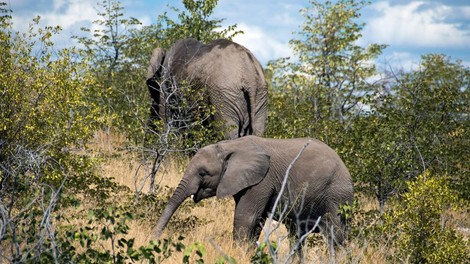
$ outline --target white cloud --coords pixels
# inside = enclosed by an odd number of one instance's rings
[[[384,67],[384,71],[393,70],[402,70],[406,72],[412,71],[418,69],[420,64],[420,56],[409,52],[401,51],[394,51],[389,54],[382,56],[382,62],[379,62],[379,67]]]
[[[66,30],[78,23],[85,21],[91,22],[97,18],[97,14],[95,7],[97,2],[90,0],[54,0],[53,9],[42,16],[45,18],[45,23],[49,25],[59,25]]]
[[[452,7],[441,4],[428,4],[422,1],[413,1],[403,5],[390,5],[389,1],[381,1],[371,6],[378,14],[369,21],[364,34],[366,38],[379,43],[385,43],[393,45],[411,45],[421,47],[462,47],[470,43],[470,32],[464,30],[460,28],[458,23],[451,23],[445,20],[450,19],[456,7]]]
[[[256,26],[249,25],[244,23],[237,24],[238,29],[242,30],[244,34],[237,35],[234,39],[234,41],[244,46],[250,50],[257,58],[262,64],[266,63],[270,60],[276,59],[284,57],[292,56],[292,52],[288,45],[287,41],[283,42],[272,37],[260,27]]]
[[[265,18],[269,24],[278,28],[286,28],[295,29],[303,23],[304,18],[301,16],[299,11],[304,7],[298,4],[286,3],[281,2],[273,9],[267,9]]]
[[[54,26],[61,26],[64,31],[78,30],[74,27],[83,22],[90,23],[97,19],[96,1],[92,0],[55,0],[50,4],[50,8],[37,11],[13,13],[13,24],[17,31],[25,31],[35,16],[41,16],[41,25]]]

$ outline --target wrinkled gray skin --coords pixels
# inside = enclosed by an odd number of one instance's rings
[[[148,69],[147,78],[147,85],[152,98],[151,119],[165,119],[165,101],[164,93],[171,93],[173,83],[179,84],[184,80],[188,81],[197,88],[207,87],[208,97],[208,103],[214,105],[216,112],[211,121],[218,120],[224,121],[229,130],[225,135],[226,140],[252,134],[261,136],[264,132],[267,113],[267,87],[261,65],[250,51],[239,44],[223,39],[216,40],[206,45],[192,38],[176,41],[168,52],[160,48],[154,49]]]
[[[192,195],[195,203],[205,198],[215,196],[222,198],[232,195],[236,203],[233,232],[235,239],[252,241],[258,237],[280,191],[284,177],[289,166],[307,142],[310,142],[300,157],[296,161],[291,169],[286,187],[277,210],[287,207],[287,218],[282,220],[287,227],[291,235],[297,238],[301,237],[314,228],[316,220],[321,217],[320,225],[314,232],[321,231],[327,238],[331,240],[331,226],[333,230],[333,240],[335,245],[342,244],[345,237],[345,223],[338,213],[338,206],[344,204],[352,204],[353,198],[353,186],[349,172],[340,158],[331,148],[318,140],[306,138],[290,139],[271,139],[252,136],[246,136],[239,139],[224,141],[201,148],[190,161],[183,177],[172,196],[169,200],[156,226],[156,234],[158,238],[173,214],[183,201]]]

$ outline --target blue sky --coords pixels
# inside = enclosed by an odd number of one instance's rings
[[[362,10],[361,21],[367,24],[363,31],[363,36],[357,43],[362,46],[374,43],[390,45],[376,62],[384,67],[402,68],[408,70],[416,67],[422,54],[433,53],[442,53],[463,61],[465,65],[470,67],[470,0],[436,0],[432,1],[376,0]],[[225,18],[224,25],[236,24],[246,33],[236,37],[235,41],[249,48],[264,65],[270,60],[293,55],[288,43],[294,36],[292,32],[297,32],[304,21],[298,10],[309,5],[309,0],[292,0],[288,1],[266,0],[220,0],[213,18]],[[58,42],[71,44],[70,35],[80,34],[79,28],[83,26],[91,27],[91,22],[97,18],[96,3],[103,0],[6,0],[13,12],[13,21],[15,29],[23,31],[36,15],[40,15],[44,24],[62,26],[64,30]],[[127,15],[138,18],[145,25],[154,23],[157,16],[165,11],[172,13],[167,6],[169,4],[182,9],[181,1],[157,0],[121,0]]]

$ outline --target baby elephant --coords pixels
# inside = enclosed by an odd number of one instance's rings
[[[172,215],[184,200],[193,195],[194,202],[213,196],[220,198],[231,196],[236,200],[233,233],[236,240],[256,240],[260,234],[267,218],[273,213],[275,219],[284,223],[293,237],[301,238],[307,233],[321,231],[328,239],[332,239],[335,245],[341,244],[345,237],[345,221],[338,213],[339,205],[352,204],[353,198],[353,186],[350,174],[339,156],[327,145],[317,140],[308,138],[288,139],[271,139],[254,136],[246,136],[238,139],[223,141],[201,148],[190,161],[183,177],[159,219],[156,228],[156,235],[159,237]],[[284,179],[288,170],[288,179]]]

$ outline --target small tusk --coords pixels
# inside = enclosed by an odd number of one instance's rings
[[[194,194],[192,194],[191,197],[191,199],[194,199]]]

